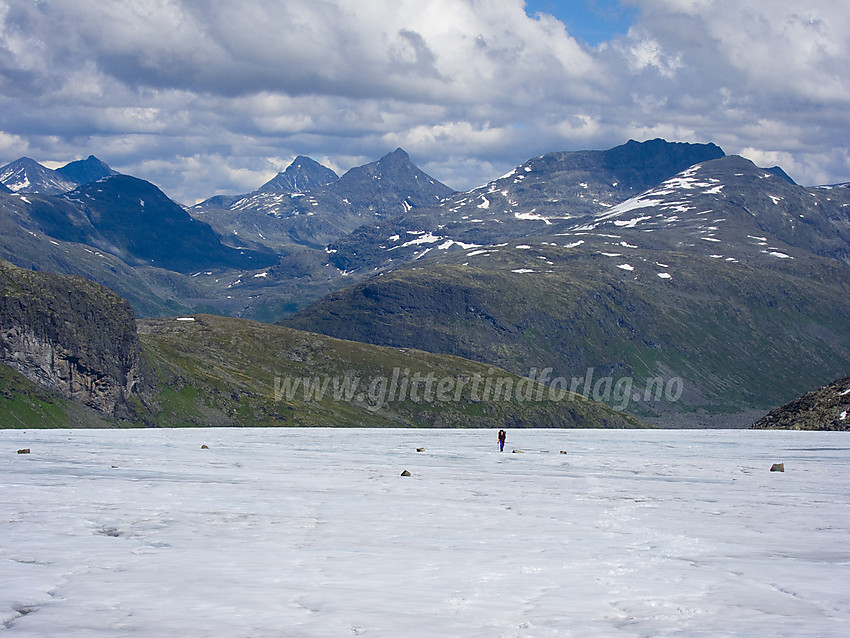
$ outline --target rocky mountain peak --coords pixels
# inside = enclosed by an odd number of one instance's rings
[[[397,147],[395,150],[385,155],[379,162],[385,162],[389,161],[400,162],[410,162],[410,158],[408,153],[403,149],[401,147]]]
[[[114,170],[104,162],[93,155],[89,155],[85,160],[79,160],[71,162],[55,171],[78,184],[84,184],[96,181],[111,176],[118,175],[118,172]]]
[[[309,157],[298,155],[285,171],[279,173],[271,180],[260,187],[257,192],[266,193],[305,193],[338,181],[339,177],[334,171],[326,167]]]
[[[417,167],[404,149],[398,148],[377,161],[351,169],[342,176],[339,181],[329,187],[337,194],[358,205],[378,208],[395,209],[397,214],[413,207],[433,206],[456,191],[433,178]]]
[[[73,161],[56,170],[49,169],[29,157],[23,157],[0,168],[0,182],[12,192],[33,193],[48,195],[58,195],[72,190],[78,186],[119,174],[104,162],[90,154],[85,160]]]
[[[12,191],[24,193],[38,193],[48,195],[57,195],[73,189],[77,184],[74,180],[70,179],[58,172],[47,168],[29,157],[22,157],[0,168],[0,182]]]

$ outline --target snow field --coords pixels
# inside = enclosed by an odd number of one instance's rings
[[[690,431],[509,430],[506,452],[499,453],[494,430],[225,429],[98,431],[0,431],[0,484],[5,497],[0,504],[0,621],[12,636],[302,636],[733,636],[845,636],[850,622],[847,533],[850,529],[850,445],[843,433]],[[786,473],[768,472],[773,462],[785,462]]]

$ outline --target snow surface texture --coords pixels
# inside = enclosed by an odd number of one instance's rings
[[[276,429],[275,430],[0,431],[1,536],[0,559],[0,625],[11,636],[248,636],[257,637],[398,636],[544,637],[679,636],[846,636],[850,627],[848,579],[850,516],[850,442],[843,433],[712,431],[509,430],[505,453],[498,453],[496,431]],[[774,462],[785,462],[785,473],[768,471]]]

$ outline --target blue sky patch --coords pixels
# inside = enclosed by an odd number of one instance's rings
[[[617,0],[526,0],[526,12],[531,18],[538,12],[552,15],[564,23],[570,35],[592,46],[611,39],[617,35],[626,33],[638,14],[637,7],[626,7]]]

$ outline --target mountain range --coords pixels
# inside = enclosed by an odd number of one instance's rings
[[[339,337],[401,347],[415,347],[491,362],[518,373],[551,366],[554,376],[575,376],[592,367],[598,376],[630,377],[641,387],[655,378],[684,380],[684,392],[675,405],[637,403],[633,408],[646,417],[678,424],[687,421],[723,422],[723,413],[737,414],[769,408],[846,371],[850,355],[850,305],[848,301],[848,192],[844,189],[804,189],[779,172],[761,169],[741,157],[723,157],[695,164],[622,203],[591,196],[587,214],[572,216],[573,209],[521,209],[502,179],[476,192],[474,201],[490,203],[468,219],[442,224],[443,209],[397,221],[389,228],[362,229],[347,238],[343,255],[380,269],[383,275],[331,293],[282,323]],[[520,238],[491,230],[501,229],[510,213],[533,228]],[[404,259],[405,266],[387,270],[389,263]]]
[[[210,225],[233,246],[259,249],[271,247],[279,254],[284,255],[306,248],[324,250],[328,244],[361,226],[380,220],[393,218],[409,210],[437,204],[453,190],[427,175],[414,165],[405,151],[399,148],[376,161],[350,170],[339,178],[330,170],[307,158],[299,157],[283,172],[254,192],[230,198],[213,197],[189,209],[192,215]]]
[[[850,356],[850,188],[845,184],[813,188],[798,186],[780,167],[760,168],[713,145],[653,141],[628,143],[608,150],[552,153],[528,160],[506,175],[471,191],[456,192],[419,170],[401,148],[341,176],[303,155],[252,194],[213,197],[187,209],[173,203],[152,184],[115,173],[96,158],[57,171],[40,173],[22,159],[0,170],[11,193],[0,193],[0,256],[28,268],[84,275],[116,290],[144,317],[203,312],[257,319],[357,342],[458,356],[519,375],[549,369],[552,378],[582,379],[591,371],[597,384],[627,379],[639,390],[656,382],[682,388],[675,401],[631,400],[628,411],[664,425],[749,424],[760,413],[845,374]],[[74,184],[61,194],[43,192],[58,188],[55,173]]]
[[[49,169],[29,158],[23,157],[0,168],[0,181],[10,192],[37,193],[48,195],[57,195],[68,191],[80,185],[118,174],[106,164],[91,154],[87,159],[73,161],[56,170]]]

